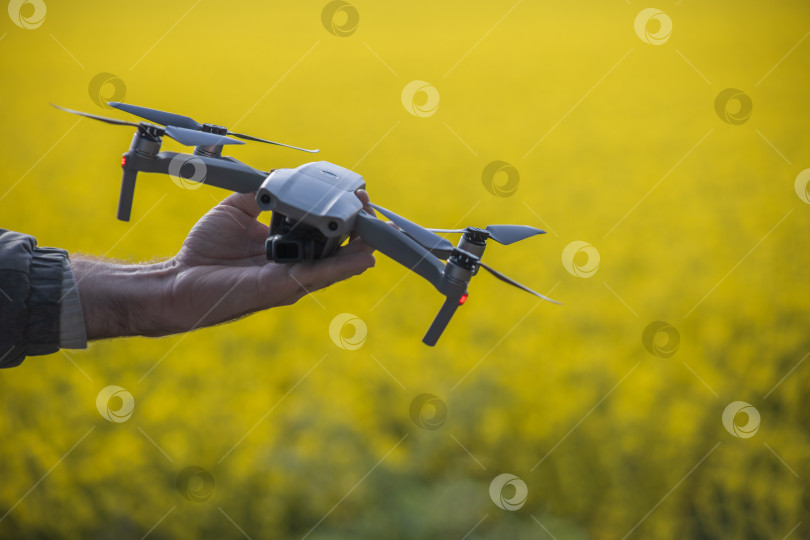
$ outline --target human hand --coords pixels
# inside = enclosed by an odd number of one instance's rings
[[[81,297],[89,339],[131,335],[157,336],[183,332],[235,319],[260,310],[292,304],[307,294],[363,272],[374,265],[373,249],[355,236],[333,256],[321,260],[291,264],[278,264],[267,260],[264,243],[269,233],[268,227],[256,219],[260,213],[253,194],[234,193],[206,213],[191,230],[177,255],[167,261],[151,265],[118,265],[81,258],[72,259]],[[368,213],[373,213],[367,193],[361,190],[356,193]]]

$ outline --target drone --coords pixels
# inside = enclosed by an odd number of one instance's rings
[[[166,174],[240,193],[256,193],[256,202],[261,210],[272,212],[268,237],[265,243],[267,259],[284,265],[330,257],[354,232],[367,244],[427,280],[445,299],[422,341],[434,347],[457,310],[468,298],[467,288],[471,279],[482,268],[500,280],[549,302],[560,303],[521,284],[481,261],[489,239],[505,246],[546,232],[526,225],[490,225],[484,228],[468,227],[461,229],[428,229],[376,204],[370,203],[372,208],[391,221],[387,223],[364,209],[355,192],[366,187],[363,177],[355,172],[325,161],[307,163],[296,168],[262,171],[221,153],[225,145],[244,144],[244,140],[271,144],[311,153],[320,151],[289,145],[234,132],[215,124],[202,124],[186,116],[118,102],[108,102],[110,106],[150,121],[137,123],[105,117],[52,105],[61,110],[111,124],[136,127],[130,148],[121,158],[123,173],[117,215],[118,220],[130,221],[136,178],[139,172]],[[195,146],[193,154],[159,151],[164,135],[186,146]],[[437,233],[461,234],[457,246]]]

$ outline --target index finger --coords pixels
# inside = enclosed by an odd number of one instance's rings
[[[356,195],[363,205],[363,209],[368,213],[376,217],[376,213],[374,209],[370,205],[370,199],[368,193],[363,189],[358,189],[355,193]]]
[[[251,192],[249,193],[233,193],[219,203],[221,204],[234,207],[251,217],[256,218],[260,215],[262,211],[255,200],[256,192]]]

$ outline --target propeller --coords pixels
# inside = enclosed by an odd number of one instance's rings
[[[110,106],[162,125],[184,128],[190,130],[200,131],[205,126],[187,116],[119,102],[107,102]],[[263,139],[244,134],[232,132],[226,129],[226,134],[241,139],[281,146],[310,153],[317,153],[320,149],[307,149]]]
[[[186,116],[176,114],[143,107],[135,106],[118,102],[107,102],[110,106],[124,111],[156,123],[167,126],[175,126],[192,130],[201,130],[203,125]]]
[[[197,131],[183,127],[173,126],[168,126],[160,130],[166,135],[182,144],[189,146],[203,146],[233,144],[245,144],[244,142],[221,135],[205,132]],[[110,118],[65,108],[52,103],[52,106],[63,111],[81,116],[90,118],[114,125],[132,126],[141,129],[141,124]]]
[[[111,124],[116,125],[124,125],[136,127],[140,127],[139,124],[122,120],[104,117],[92,114],[74,110],[67,108],[62,107],[57,105],[51,102],[50,105],[56,108],[69,113],[90,118]]]
[[[216,145],[239,144],[245,144],[244,142],[221,135],[210,133],[192,130],[180,127],[172,126],[165,126],[165,134],[184,145],[191,146],[207,146]]]
[[[552,299],[529,288],[512,279],[489,266],[479,260],[477,264],[482,267],[494,276],[499,279],[538,297],[549,302],[559,305],[563,303]]]
[[[407,235],[433,253],[439,255],[445,254],[448,256],[454,252],[467,256],[498,279],[547,301],[557,304],[562,304],[525,286],[482,262],[479,257],[461,249],[455,247],[447,240],[431,231],[444,232],[466,232],[466,230],[428,230],[413,222],[373,203],[368,203],[375,209],[388,218]],[[528,237],[545,232],[532,227],[516,225],[495,225],[487,228],[491,236],[493,227],[500,239],[495,240],[507,245]]]
[[[455,248],[455,251],[469,258],[474,260],[477,265],[483,268],[498,279],[516,287],[549,302],[559,305],[563,304],[531,289],[482,262],[479,257],[459,248]]]
[[[545,234],[546,231],[533,227],[522,225],[488,225],[485,229],[493,240],[503,245],[508,245],[539,234]],[[469,229],[426,229],[430,231],[440,233],[465,233]]]

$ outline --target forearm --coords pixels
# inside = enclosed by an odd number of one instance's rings
[[[71,262],[83,311],[88,340],[128,336],[151,336],[164,335],[172,332],[159,319],[169,286],[171,261],[146,264],[126,264],[80,255],[71,255]]]

